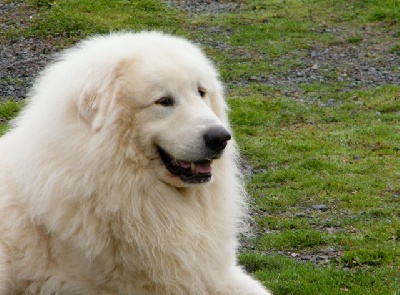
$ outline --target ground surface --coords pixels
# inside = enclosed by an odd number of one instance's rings
[[[387,49],[397,41],[392,40],[387,43],[380,43],[380,37],[384,32],[378,31],[371,27],[365,27],[363,31],[357,31],[357,36],[363,41],[360,42],[317,47],[288,55],[287,59],[293,58],[293,54],[302,55],[301,64],[284,72],[272,72],[267,75],[256,75],[229,82],[239,85],[244,85],[254,82],[281,87],[283,92],[288,95],[308,102],[316,98],[303,96],[298,85],[304,83],[324,82],[333,81],[351,83],[345,87],[349,89],[372,87],[388,84],[400,84],[400,70],[393,71],[392,68],[394,64],[400,65],[400,56],[396,54],[388,54]],[[33,37],[29,38],[22,37],[10,42],[2,42],[0,50],[0,98],[13,98],[20,99],[24,98],[33,80],[41,69],[47,64],[58,49],[53,39],[48,40]],[[240,3],[226,1],[196,0],[179,1],[165,1],[171,6],[186,10],[192,13],[205,13],[212,14],[230,11],[240,10]],[[0,4],[0,27],[5,28],[12,25],[17,26],[23,26],[27,18],[35,15],[35,11],[31,10],[22,2],[12,2],[5,4]],[[327,27],[322,29],[320,33],[329,33],[345,40],[354,34],[346,28],[336,27]],[[214,43],[212,39],[202,41],[219,49],[226,49],[223,44]],[[226,30],[217,27],[213,29],[213,34],[230,34]],[[331,77],[330,74],[337,69],[341,69],[337,76]],[[242,52],[237,54],[246,56],[247,52]],[[394,32],[386,32],[386,34],[394,34]],[[1,22],[2,18],[8,21]]]

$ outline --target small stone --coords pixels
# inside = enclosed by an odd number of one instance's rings
[[[297,217],[300,218],[308,217],[307,216],[305,213],[298,213],[294,215]]]
[[[315,258],[317,262],[320,261],[324,261],[329,260],[329,256],[323,255],[319,255],[321,256],[316,256],[316,258]]]
[[[321,204],[317,204],[319,205],[314,205],[313,204],[312,209],[317,210],[323,211],[324,212],[329,210],[329,207],[325,205]]]
[[[262,80],[258,77],[256,76],[255,76],[251,76],[249,79],[249,81],[253,81],[258,82]]]
[[[307,256],[302,256],[300,259],[304,261],[309,261],[313,258],[310,256],[309,256],[305,255]]]

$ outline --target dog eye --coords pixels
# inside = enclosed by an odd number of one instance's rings
[[[206,96],[206,90],[204,88],[200,87],[198,87],[198,91],[199,95],[203,98]]]
[[[155,103],[156,104],[158,104],[164,106],[169,107],[173,106],[175,102],[173,98],[169,96],[164,96],[166,97],[162,97],[158,99]]]

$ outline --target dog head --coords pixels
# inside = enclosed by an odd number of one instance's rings
[[[209,182],[212,177],[213,162],[221,157],[231,138],[226,113],[226,107],[217,73],[211,63],[197,47],[186,40],[157,33],[143,33],[139,34],[120,34],[92,40],[87,43],[87,47],[109,48],[109,59],[105,56],[93,61],[91,72],[88,76],[77,101],[79,113],[89,124],[93,132],[118,133],[125,138],[119,143],[127,150],[132,150],[126,156],[133,158],[140,156],[149,159],[150,166],[157,171],[157,177],[163,181],[178,187]]]

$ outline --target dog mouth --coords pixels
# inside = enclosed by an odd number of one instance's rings
[[[212,170],[211,165],[213,160],[208,159],[192,162],[177,159],[172,156],[164,150],[158,146],[158,150],[161,159],[164,165],[169,172],[174,175],[180,177],[181,180],[186,183],[205,183],[210,181],[212,176],[211,172]]]

